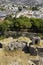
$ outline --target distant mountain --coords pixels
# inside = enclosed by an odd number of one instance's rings
[[[41,3],[43,2],[43,0],[0,0],[1,1],[6,1],[17,2],[23,2],[21,3],[29,2],[33,1]]]
[[[37,0],[40,4],[43,3],[43,0]]]
[[[22,4],[29,5],[34,6],[32,5],[42,4],[43,2],[43,0],[0,0],[2,2],[10,2],[8,1],[13,2],[17,4]]]
[[[43,0],[10,0],[10,1],[15,3],[18,4],[22,4],[30,6],[38,5],[36,4],[41,5],[39,4],[43,5]]]

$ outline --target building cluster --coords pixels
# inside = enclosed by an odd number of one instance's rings
[[[33,18],[31,17],[36,18],[42,18],[43,20],[43,12],[41,11],[37,11],[27,10],[23,10],[17,14],[17,18],[18,18],[22,15],[28,17],[29,18]]]
[[[2,20],[8,15],[14,14],[12,15],[14,16],[18,10],[18,6],[10,3],[11,4],[4,4],[0,5],[0,19]],[[2,11],[2,9],[3,9],[3,10]]]
[[[38,18],[42,18],[43,20],[43,6],[41,9],[40,7],[38,11],[34,11],[30,10],[28,6],[18,5],[13,4],[15,3],[10,3],[8,4],[4,4],[0,5],[0,19],[4,19],[7,15],[12,14],[13,14],[13,18],[14,17],[16,16],[17,18],[21,16],[21,15],[31,18],[31,17]],[[21,11],[20,12],[18,7],[21,7]],[[2,12],[1,9],[4,9]]]

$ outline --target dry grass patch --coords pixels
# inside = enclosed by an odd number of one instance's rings
[[[19,51],[12,52],[10,51],[6,52],[8,51],[1,50],[0,53],[0,65],[13,65],[17,64],[18,65],[30,65],[28,63],[28,59],[26,54],[23,52],[19,50]]]

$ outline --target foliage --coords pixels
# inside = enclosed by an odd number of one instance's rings
[[[18,25],[19,23],[19,28],[26,29],[31,27],[31,24],[29,18],[21,16],[21,17],[17,19]]]
[[[10,15],[6,17],[5,20],[4,19],[1,23],[0,21],[0,31],[3,35],[4,34],[8,31],[15,31],[16,30],[17,31],[22,29],[24,32],[24,29],[28,29],[30,31],[32,28],[33,32],[39,32],[43,33],[43,19],[30,18],[23,16],[22,16],[18,18],[12,18],[12,16]]]
[[[20,12],[22,10],[22,6],[19,6],[18,9]]]
[[[30,20],[32,24],[32,29],[33,27],[34,31],[39,32],[43,32],[43,19],[39,19],[31,18]]]
[[[4,11],[6,10],[2,7],[0,7],[1,12],[2,11]]]
[[[36,7],[32,7],[31,9],[34,11],[35,10],[40,10]]]

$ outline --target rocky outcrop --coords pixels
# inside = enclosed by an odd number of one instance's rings
[[[37,50],[32,44],[29,48],[29,51],[31,55],[37,56]]]
[[[25,47],[26,43],[20,42],[12,42],[8,44],[8,46],[10,50],[19,49],[23,49]]]

